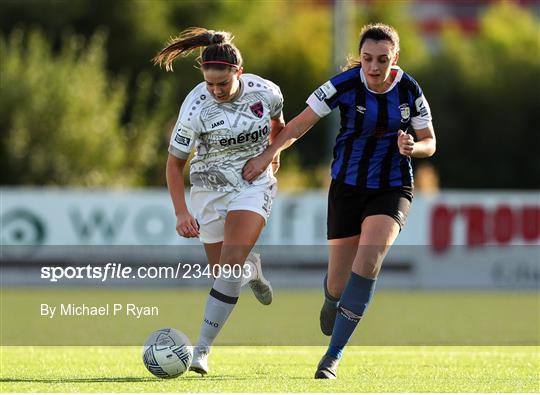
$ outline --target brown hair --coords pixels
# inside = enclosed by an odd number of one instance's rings
[[[390,42],[393,45],[395,52],[399,52],[400,48],[400,41],[399,36],[396,30],[392,26],[380,23],[379,23],[365,25],[361,30],[359,43],[358,48],[358,53],[360,54],[363,45],[366,40],[371,39],[377,41],[385,40]],[[348,63],[345,69],[349,69],[360,65],[360,61],[349,58],[347,59]]]
[[[242,57],[237,47],[232,43],[233,37],[230,32],[215,31],[197,27],[192,27],[181,32],[179,36],[171,39],[167,44],[153,59],[155,65],[163,66],[164,65],[167,71],[173,71],[172,64],[179,55],[186,56],[193,52],[194,49],[205,47],[196,60],[203,69],[214,68],[222,70],[229,68],[240,68],[242,65]]]

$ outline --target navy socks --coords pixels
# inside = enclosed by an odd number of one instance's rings
[[[374,292],[376,280],[363,277],[351,271],[351,275],[339,302],[339,307],[329,347],[326,354],[340,359],[345,346],[349,340],[359,321],[365,312]]]

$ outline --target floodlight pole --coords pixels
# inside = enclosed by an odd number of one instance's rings
[[[333,37],[332,72],[335,73],[339,72],[347,56],[349,47],[348,48],[349,38],[349,26],[350,6],[353,0],[333,0]]]
[[[354,3],[353,0],[332,0],[332,13],[333,21],[332,32],[333,36],[332,41],[332,62],[330,75],[332,76],[340,72],[345,63],[348,54],[350,34],[349,33],[349,28],[351,12],[351,7]],[[330,129],[326,134],[328,148],[333,147],[339,126],[340,122],[340,116],[337,110],[331,113],[327,122]],[[325,149],[325,159],[331,161],[331,149]]]

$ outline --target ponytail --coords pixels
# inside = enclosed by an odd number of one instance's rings
[[[172,64],[175,59],[181,55],[186,56],[190,54],[197,48],[205,48],[197,59],[198,63],[203,69],[212,68],[224,69],[228,67],[240,68],[242,64],[242,58],[240,52],[232,42],[233,37],[230,32],[208,30],[204,28],[193,27],[185,30],[177,37],[170,40],[167,44],[152,60],[155,65],[164,66],[167,71],[173,71]]]

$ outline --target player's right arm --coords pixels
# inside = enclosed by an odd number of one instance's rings
[[[251,182],[257,178],[272,161],[273,157],[279,157],[280,152],[290,146],[310,129],[311,129],[320,118],[308,105],[305,110],[290,121],[279,133],[265,151],[258,156],[249,160],[243,168],[243,177],[246,181]]]
[[[198,225],[197,221],[189,213],[185,199],[185,193],[183,172],[188,159],[181,159],[169,153],[166,169],[166,175],[168,188],[174,207],[176,218],[176,229],[179,235],[188,238],[199,236]]]
[[[287,148],[304,135],[308,131],[323,117],[329,114],[333,109],[337,107],[340,94],[343,90],[343,82],[355,75],[351,72],[346,74],[342,73],[328,81],[311,94],[307,101],[308,106],[298,115],[288,123],[285,126],[263,153],[256,157],[249,160],[243,168],[243,177],[246,181],[251,182],[258,177],[276,156],[283,150]]]
[[[188,238],[199,236],[199,227],[197,221],[189,213],[185,199],[185,193],[183,172],[190,154],[193,149],[201,127],[197,120],[197,116],[187,110],[191,105],[195,90],[186,98],[183,104],[171,135],[166,171],[167,184],[174,208],[176,217],[176,229],[179,235]]]

